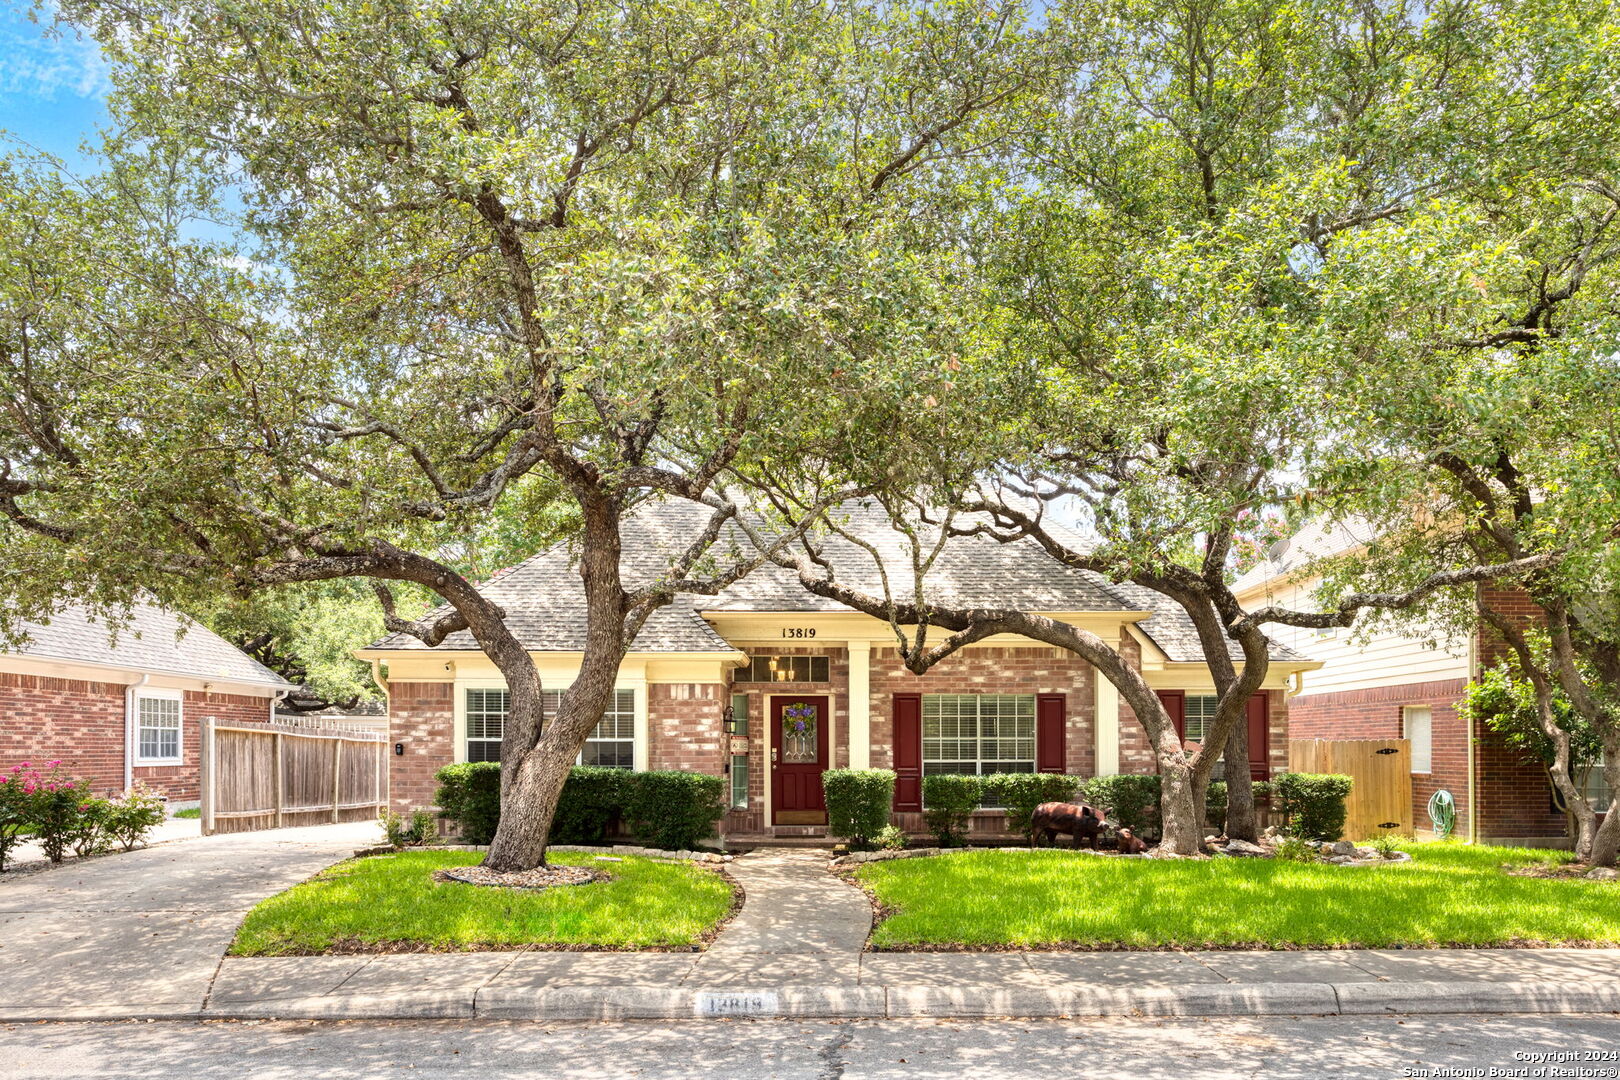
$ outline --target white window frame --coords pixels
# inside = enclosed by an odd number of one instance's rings
[[[1408,705],[1401,708],[1401,736],[1410,743],[1410,772],[1415,775],[1431,775],[1433,770],[1433,708],[1427,705]],[[1414,737],[1412,720],[1416,715],[1422,715],[1422,739]]]
[[[1197,694],[1188,692],[1183,696],[1183,714],[1184,740],[1203,745],[1207,738],[1210,724],[1214,722],[1220,699],[1218,694]],[[1197,718],[1198,726],[1195,734],[1193,724],[1195,718],[1192,711],[1192,705],[1195,701],[1200,702]]]
[[[134,699],[133,742],[133,764],[137,766],[172,766],[184,764],[185,757],[184,748],[185,714],[183,691],[143,686],[135,691]],[[171,701],[175,703],[176,722],[173,727],[153,727],[149,730],[160,731],[172,730],[176,733],[175,740],[176,752],[174,756],[151,757],[142,753],[143,740],[142,733],[147,727],[144,722],[143,705],[144,701]]]
[[[1037,772],[1038,710],[1036,694],[967,693],[963,694],[922,694],[922,752],[921,759],[923,776],[940,774],[929,772],[931,741],[937,751],[942,743],[951,742],[959,744],[969,741],[960,736],[947,738],[942,735],[930,738],[927,727],[930,698],[937,702],[942,698],[976,699],[974,734],[971,740],[977,748],[971,758],[958,755],[947,757],[936,754],[934,762],[966,763],[972,761],[974,773],[958,772],[953,775],[991,775],[1003,771]],[[1001,757],[987,758],[983,756],[985,738],[982,733],[983,701],[990,698],[1027,700],[1029,704],[1029,757]],[[1015,769],[993,769],[986,772],[985,765],[1023,764],[1027,761],[1029,770]],[[998,734],[995,738],[998,743],[1010,739],[1022,741],[1019,736],[1003,736]]]
[[[641,760],[645,726],[646,688],[640,684],[615,686],[615,705],[619,695],[630,695],[630,710],[609,708],[608,712],[629,717],[631,734],[610,739],[597,738],[595,728],[585,744],[607,742],[630,744],[631,760],[630,766],[610,766],[630,770],[643,768]],[[481,681],[456,684],[455,760],[462,762],[473,760],[469,751],[473,742],[492,742],[498,745],[500,738],[474,737],[471,733],[470,717],[473,711],[470,707],[470,694],[496,691],[507,693],[508,708],[510,701],[509,690],[502,681]],[[546,715],[550,717],[563,690],[542,690]],[[583,764],[584,748],[576,758],[576,764]],[[482,760],[499,761],[498,750],[495,757]]]

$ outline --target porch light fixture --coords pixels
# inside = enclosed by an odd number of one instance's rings
[[[742,734],[733,706],[727,704],[722,711],[723,725],[723,731],[728,735],[737,735]]]

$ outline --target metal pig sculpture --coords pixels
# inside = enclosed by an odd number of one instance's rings
[[[1120,826],[1116,832],[1118,850],[1120,854],[1134,855],[1146,853],[1147,849],[1147,844],[1135,835],[1131,828]]]
[[[1038,837],[1043,833],[1048,843],[1053,844],[1060,833],[1072,835],[1074,847],[1089,847],[1096,850],[1099,833],[1107,824],[1106,816],[1109,810],[1095,808],[1085,804],[1052,802],[1041,804],[1035,808],[1031,821],[1031,836]]]

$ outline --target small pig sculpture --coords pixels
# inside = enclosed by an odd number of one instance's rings
[[[1135,835],[1130,828],[1121,826],[1116,830],[1118,853],[1127,855],[1144,854],[1147,850],[1147,844]]]
[[[1055,843],[1058,833],[1064,833],[1073,836],[1073,846],[1097,849],[1099,835],[1107,823],[1106,816],[1109,811],[1082,804],[1050,802],[1041,804],[1035,808],[1031,821],[1031,836],[1036,839],[1043,834],[1049,844]]]

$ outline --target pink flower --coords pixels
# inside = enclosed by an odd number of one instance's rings
[[[31,780],[27,782],[25,782],[23,790],[25,794],[33,794],[36,789],[36,785],[33,784]]]
[[[15,774],[20,772],[23,766],[21,764],[17,764],[13,766],[12,773]]]
[[[62,760],[58,759],[49,762],[47,767],[52,768],[59,766]]]
[[[17,768],[21,769],[30,767],[30,763],[26,761],[19,763]]]

